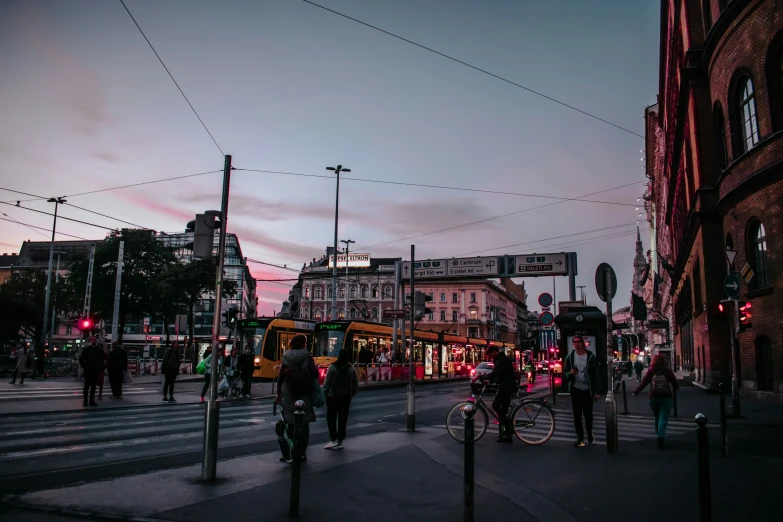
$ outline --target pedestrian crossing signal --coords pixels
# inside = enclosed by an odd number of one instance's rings
[[[76,327],[83,332],[87,332],[91,331],[94,325],[94,321],[90,318],[79,318],[76,322]]]
[[[741,333],[752,327],[751,319],[753,314],[749,311],[752,307],[751,302],[744,301],[739,303],[739,329],[740,333]]]
[[[729,318],[728,313],[726,309],[726,305],[723,303],[719,303],[717,311],[715,314],[715,318],[720,322],[727,323]]]

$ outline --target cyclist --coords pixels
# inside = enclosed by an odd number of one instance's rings
[[[482,378],[483,381],[494,381],[497,386],[497,393],[492,405],[493,410],[498,414],[500,426],[499,424],[500,433],[497,442],[501,442],[508,443],[512,442],[511,436],[513,432],[513,427],[507,417],[512,397],[516,390],[516,381],[514,369],[511,359],[496,346],[489,346],[486,350],[485,354],[487,358],[494,360],[494,366],[493,371]]]

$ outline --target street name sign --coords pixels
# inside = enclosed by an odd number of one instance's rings
[[[415,261],[415,278],[440,278],[447,277],[446,266],[446,261],[441,259],[439,260],[433,260]],[[411,262],[402,262],[402,279],[410,279],[411,266]]]
[[[447,260],[447,266],[448,276],[453,277],[467,276],[498,277],[500,269],[497,256],[492,257],[455,258]]]
[[[386,309],[382,311],[382,315],[384,320],[389,319],[406,319],[406,309]]]
[[[558,275],[564,275],[568,273],[567,255],[564,253],[556,254],[542,254],[520,255],[515,256],[515,271],[517,275],[539,276]]]
[[[733,299],[738,298],[740,291],[740,287],[739,278],[737,274],[731,273],[726,276],[724,280],[724,290],[728,298]]]

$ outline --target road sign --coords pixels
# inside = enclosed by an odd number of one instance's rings
[[[540,316],[541,323],[543,326],[547,326],[551,325],[554,321],[554,317],[552,313],[547,311],[548,312],[543,312]]]
[[[564,275],[568,273],[567,255],[563,253],[557,254],[545,254],[517,255],[515,258],[515,270],[517,275],[533,275],[537,276],[560,275]]]
[[[553,303],[553,299],[551,294],[547,293],[543,293],[539,295],[538,300],[539,305],[543,307],[549,307]]]
[[[755,274],[754,272],[748,263],[747,264],[746,262],[741,271],[741,273],[747,284],[748,283],[749,283],[754,276]]]
[[[407,314],[405,309],[386,309],[382,311],[382,316],[384,320],[393,319],[405,319]]]
[[[728,263],[730,267],[734,267],[734,261],[736,257],[737,252],[736,250],[728,249],[728,247],[725,251],[725,255]]]
[[[601,263],[596,270],[595,281],[596,290],[600,299],[605,302],[612,300],[616,294],[617,288],[617,282],[615,272],[609,264],[605,263]]]
[[[558,303],[558,313],[560,314],[567,313],[572,308],[578,307],[585,306],[582,301],[562,301]]]
[[[433,260],[415,261],[415,278],[441,278],[447,276],[446,269],[446,261],[441,259],[442,260]],[[402,279],[410,279],[410,262],[402,262]]]
[[[453,277],[468,277],[472,276],[491,277],[497,277],[499,274],[499,269],[498,256],[492,257],[455,258],[447,260],[447,268],[448,276]]]
[[[724,290],[727,296],[731,299],[738,298],[740,291],[740,287],[739,278],[737,274],[731,273],[726,276],[724,280]]]

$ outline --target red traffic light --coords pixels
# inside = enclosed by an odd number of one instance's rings
[[[91,318],[79,318],[76,323],[76,325],[79,330],[86,331],[93,329],[94,323]]]
[[[718,311],[721,313],[725,312],[725,307],[723,303],[719,303],[718,307]]]

